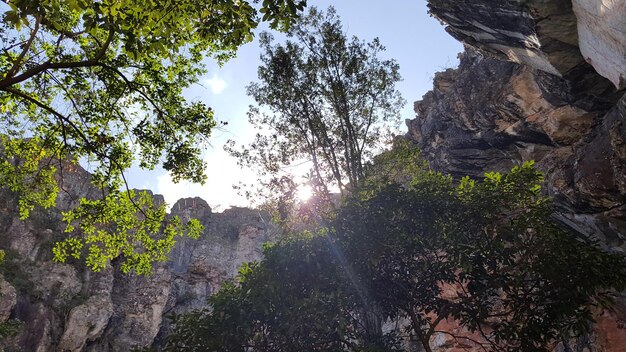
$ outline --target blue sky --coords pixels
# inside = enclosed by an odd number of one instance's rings
[[[172,206],[178,198],[199,196],[218,210],[234,206],[244,206],[248,202],[231,187],[241,181],[251,183],[254,179],[254,171],[239,168],[234,160],[223,151],[222,146],[229,139],[234,139],[240,144],[250,140],[255,132],[248,124],[246,113],[253,100],[246,95],[246,86],[257,79],[260,49],[255,41],[240,48],[236,57],[221,67],[207,60],[207,74],[200,79],[200,84],[185,91],[186,99],[203,101],[213,108],[217,119],[228,122],[227,128],[215,132],[205,153],[208,181],[204,186],[182,182],[175,185],[162,169],[151,171],[131,170],[128,176],[131,187],[150,189],[165,196],[166,201]],[[433,73],[458,64],[457,55],[462,49],[461,45],[446,33],[438,21],[427,15],[426,0],[346,0],[340,1],[308,0],[309,5],[324,9],[331,5],[335,7],[347,33],[368,41],[378,37],[388,50],[382,56],[395,59],[399,64],[403,81],[396,86],[407,102],[402,112],[402,120],[415,118],[412,109],[414,100],[419,100],[432,86]]]

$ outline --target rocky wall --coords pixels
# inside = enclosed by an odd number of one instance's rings
[[[614,250],[625,250],[626,228],[626,126],[626,98],[622,97],[614,102],[614,93],[599,96],[578,91],[565,79],[522,65],[485,57],[468,48],[461,56],[459,68],[436,73],[434,83],[434,89],[414,104],[417,118],[407,121],[409,137],[416,141],[433,168],[453,175],[458,178],[467,175],[478,178],[488,171],[507,171],[513,166],[528,160],[536,160],[538,167],[546,173],[546,191],[555,198],[556,217],[579,233],[598,238]]]
[[[407,121],[408,136],[417,143],[433,169],[460,177],[467,175],[478,179],[487,171],[505,171],[527,160],[534,160],[546,176],[545,191],[554,198],[554,217],[578,236],[595,239],[607,250],[626,253],[626,102],[624,78],[626,74],[626,2],[610,0],[529,0],[475,1],[429,0],[430,13],[440,20],[450,34],[467,45],[461,56],[459,67],[435,74],[433,89],[414,105],[417,118]],[[555,346],[555,351],[623,351],[626,339],[624,299],[620,299],[614,312],[598,312],[593,334]],[[468,348],[442,335],[431,341],[438,351],[460,351]]]
[[[8,252],[4,263],[0,267],[0,323],[11,319],[23,322],[18,335],[0,342],[0,350],[13,351],[129,351],[135,347],[158,345],[169,328],[169,313],[179,313],[206,306],[206,299],[226,281],[234,278],[241,263],[261,259],[261,244],[273,238],[276,230],[266,215],[247,208],[232,208],[220,213],[213,213],[207,203],[199,198],[180,199],[171,209],[171,215],[177,215],[185,219],[197,217],[206,228],[199,240],[187,238],[179,240],[171,254],[170,262],[156,265],[151,276],[128,275],[111,268],[95,273],[85,268],[84,263],[72,262],[65,264],[51,262],[51,244],[64,237],[60,211],[70,208],[81,196],[88,196],[94,191],[89,184],[89,174],[80,168],[66,165],[63,175],[63,190],[59,196],[56,209],[35,211],[27,221],[20,221],[16,209],[16,198],[9,192],[0,190],[0,247]],[[162,202],[163,198],[156,194],[155,201]]]
[[[626,88],[626,2],[617,0],[429,0],[429,7],[431,14],[442,21],[451,35],[493,57],[526,65],[561,77],[570,78],[576,77],[576,72],[591,67],[601,76],[607,78],[617,88]]]

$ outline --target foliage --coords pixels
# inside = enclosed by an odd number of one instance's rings
[[[260,131],[252,143],[242,148],[237,148],[232,140],[225,149],[239,159],[240,165],[257,169],[262,194],[271,196],[278,194],[288,201],[295,191],[300,164],[312,165],[308,177],[310,185],[318,196],[328,200],[331,191],[343,193],[348,187],[357,187],[364,175],[364,164],[384,140],[385,133],[399,120],[399,109],[404,103],[394,85],[400,80],[398,64],[393,60],[384,60],[379,57],[384,49],[377,38],[368,43],[346,35],[332,6],[326,13],[313,8],[286,33],[290,39],[283,44],[274,44],[272,36],[266,33],[261,36],[262,64],[258,71],[260,81],[249,85],[248,92],[259,106],[251,106],[248,114],[250,123]]]
[[[464,177],[456,186],[449,177],[430,172],[413,180],[408,188],[392,184],[383,188],[367,200],[356,199],[340,210],[335,227],[351,266],[381,308],[381,318],[404,317],[411,322],[412,335],[429,351],[428,341],[444,318],[453,318],[480,337],[476,342],[496,351],[546,351],[552,342],[588,332],[594,307],[606,308],[614,292],[625,289],[626,275],[623,256],[604,253],[592,241],[579,239],[558,227],[550,217],[549,200],[539,192],[543,176],[533,168],[531,163],[526,163],[507,174],[487,173],[481,183]]]
[[[272,28],[287,29],[307,2],[299,0],[264,0],[259,13],[249,1],[205,1],[187,0],[167,1],[103,0],[10,0],[0,5],[3,12],[0,31],[0,144],[3,150],[0,160],[0,180],[4,186],[19,194],[20,217],[25,218],[35,206],[53,206],[59,189],[53,174],[63,171],[65,159],[75,164],[82,160],[94,165],[93,184],[103,190],[103,199],[94,201],[105,207],[119,204],[121,208],[107,210],[104,214],[125,216],[138,212],[123,205],[121,189],[126,187],[124,173],[136,159],[142,168],[151,169],[160,164],[170,173],[175,181],[183,179],[204,183],[206,166],[201,157],[202,146],[216,125],[212,110],[202,102],[186,102],[181,91],[196,82],[204,71],[202,60],[208,56],[223,62],[233,56],[240,45],[250,41],[259,21],[268,21]],[[129,258],[128,265],[138,265],[136,272],[146,272],[147,261]],[[114,252],[106,241],[121,241],[104,236],[100,240],[106,257]],[[73,218],[78,219],[91,200],[85,200]],[[103,262],[99,259],[89,260],[93,268],[100,268]],[[126,249],[145,241],[141,238],[137,243],[120,245]],[[126,226],[127,219],[120,218],[118,228]],[[119,219],[108,218],[101,223],[111,223]],[[152,254],[150,260],[160,258],[160,254]],[[125,215],[119,214],[122,208],[129,210]],[[162,221],[163,217],[152,219],[154,223]],[[135,239],[143,232],[138,229]]]
[[[236,284],[228,284],[209,299],[211,310],[206,310],[175,318],[176,330],[169,338],[166,351],[337,351],[358,351],[354,340],[357,336],[356,321],[351,313],[352,304],[337,283],[337,261],[327,249],[328,235],[322,234],[284,242],[280,245],[266,247],[264,262],[246,264],[241,267]]]
[[[613,294],[626,288],[626,269],[623,256],[604,252],[593,241],[577,238],[557,226],[550,217],[549,200],[539,192],[543,177],[529,162],[504,174],[489,172],[481,182],[465,178],[456,183],[451,177],[421,169],[403,185],[386,181],[354,194],[339,210],[329,229],[316,236],[296,236],[269,247],[262,262],[243,266],[237,283],[227,286],[210,299],[211,309],[176,318],[176,331],[169,340],[173,350],[216,351],[223,345],[227,351],[296,351],[306,343],[324,350],[396,350],[398,333],[417,342],[430,352],[430,339],[437,331],[471,341],[487,350],[500,351],[547,351],[554,342],[587,332],[593,320],[592,310],[610,307]],[[441,328],[441,321],[451,318],[474,334],[459,336]],[[379,326],[384,321],[409,321],[406,330],[384,335]],[[334,341],[337,345],[321,346],[314,343]],[[381,162],[392,162],[391,152]],[[400,155],[412,155],[408,149]],[[310,335],[297,333],[306,330]]]
[[[0,341],[4,340],[6,338],[16,335],[20,330],[24,324],[24,323],[18,320],[11,319],[4,322],[0,322]]]
[[[365,176],[363,181],[358,189],[360,199],[365,199],[371,194],[390,184],[397,184],[407,186],[412,182],[424,176],[429,169],[427,162],[422,156],[421,152],[411,140],[403,136],[396,136],[393,141],[390,148],[379,153],[372,158],[372,160],[365,165]]]
[[[46,208],[54,205],[58,191],[58,187],[53,177],[56,170],[54,166],[48,165],[40,167],[45,158],[50,158],[49,151],[44,148],[38,138],[26,139],[13,139],[0,134],[0,145],[3,149],[3,153],[6,158],[0,159],[0,183],[12,191],[22,194],[18,202],[20,219],[26,219],[36,204]]]
[[[197,219],[191,219],[185,224],[176,216],[163,223],[157,219],[165,218],[165,204],[155,206],[148,192],[140,192],[137,196],[133,190],[125,192],[112,192],[100,200],[90,200],[82,199],[80,205],[72,211],[63,214],[63,220],[67,222],[66,232],[73,233],[77,225],[80,229],[81,236],[74,236],[57,243],[53,249],[54,260],[64,262],[69,256],[79,259],[84,247],[87,251],[86,265],[97,272],[106,267],[109,261],[122,255],[124,259],[121,270],[126,273],[132,270],[139,274],[150,274],[152,262],[167,260],[167,255],[175,245],[175,236],[187,236],[197,239],[204,228]],[[110,220],[115,218],[115,224]]]

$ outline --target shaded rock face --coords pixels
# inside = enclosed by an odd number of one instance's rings
[[[546,72],[573,80],[583,71],[588,71],[591,66],[602,76],[608,79],[617,88],[626,88],[626,20],[626,3],[620,0],[503,0],[499,1],[481,0],[429,0],[429,7],[432,14],[448,25],[447,31],[457,39],[472,46],[493,57],[527,65]]]
[[[486,171],[508,171],[513,166],[528,160],[535,160],[539,168],[546,173],[546,192],[554,198],[555,218],[581,236],[595,238],[609,250],[626,252],[626,95],[613,104],[607,96],[597,96],[576,91],[565,79],[525,66],[484,57],[470,49],[461,55],[460,68],[435,74],[434,88],[415,104],[416,119],[407,121],[410,136],[419,146],[432,167],[436,170],[452,174],[457,178],[467,175],[479,179]],[[557,347],[557,351],[622,351],[626,337],[626,309],[613,312],[599,312],[593,334]],[[441,352],[465,351],[469,346],[461,346],[447,335],[439,334],[431,343]],[[454,328],[455,322],[447,322],[445,328]],[[475,346],[468,350],[481,350]]]
[[[425,95],[422,100],[415,103],[416,119],[407,121],[410,137],[417,142],[434,169],[452,174],[457,178],[466,175],[477,178],[487,171],[506,171],[525,160],[535,160],[547,176],[547,192],[554,197],[559,208],[558,218],[579,233],[600,238],[611,247],[623,250],[626,233],[626,154],[626,97],[612,104],[610,98],[575,92],[567,80],[522,65],[490,59],[469,50],[462,54],[459,68],[436,74],[433,90]]]
[[[89,183],[90,175],[80,168],[65,169],[63,183],[64,189],[57,200],[58,209],[34,211],[28,221],[20,221],[16,212],[16,198],[9,192],[0,190],[0,248],[7,250],[7,257],[0,273],[0,323],[14,318],[25,322],[18,335],[0,342],[0,350],[51,351],[128,351],[137,346],[158,345],[171,326],[167,314],[185,312],[206,306],[206,299],[226,281],[234,277],[241,263],[261,259],[261,245],[274,237],[275,229],[264,214],[245,208],[233,208],[220,213],[213,213],[207,203],[199,198],[180,199],[172,208],[171,215],[180,215],[183,219],[198,218],[206,229],[199,240],[186,238],[179,241],[171,254],[171,261],[154,266],[152,276],[123,275],[117,268],[95,273],[85,268],[83,263],[52,263],[50,251],[53,242],[64,237],[60,212],[73,205],[79,197],[92,195],[93,190]],[[156,194],[155,202],[163,202],[162,197]]]
[[[499,62],[473,54],[465,54],[459,70],[442,73],[436,78],[435,89],[416,105],[417,119],[410,123],[410,133],[428,150],[435,167],[457,175],[466,174],[478,176],[487,170],[506,170],[512,165],[528,159],[538,160],[548,179],[549,193],[557,198],[561,210],[556,216],[564,223],[581,233],[601,238],[611,248],[621,247],[625,231],[624,144],[624,90],[615,90],[612,86],[623,87],[623,76],[626,72],[626,5],[623,1],[602,0],[500,1],[467,1],[429,0],[430,12],[449,26],[446,31],[486,56],[506,61]],[[450,119],[442,118],[447,115],[456,115]]]
[[[479,179],[485,171],[506,171],[525,160],[535,160],[546,176],[545,189],[554,198],[555,218],[580,236],[595,238],[608,250],[626,252],[626,99],[624,87],[626,70],[626,2],[610,0],[532,0],[472,1],[428,0],[431,13],[445,24],[449,33],[469,47],[461,56],[459,68],[435,74],[434,89],[415,104],[416,119],[407,121],[410,136],[420,147],[433,168],[460,177],[467,175]],[[593,334],[555,346],[555,351],[622,351],[626,340],[624,298],[620,298],[615,312],[598,312]],[[460,351],[468,348],[442,336],[431,342],[437,351]]]
[[[504,0],[495,2],[486,0],[472,1],[430,0],[429,7],[431,13],[449,26],[445,29],[457,39],[478,48],[500,59],[527,64],[535,68],[557,75],[564,74],[585,61],[577,48],[578,38],[576,28],[576,20],[570,0],[536,1]]]

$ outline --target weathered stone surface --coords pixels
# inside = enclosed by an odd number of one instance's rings
[[[626,32],[626,4],[619,0],[574,0],[572,5],[572,0],[505,0],[501,1],[479,0],[429,0],[429,8],[432,15],[448,25],[446,29],[451,35],[463,42],[493,57],[527,65],[536,69],[573,80],[583,72],[595,69],[600,75],[610,80],[615,87],[623,89],[626,85],[626,48],[625,44]],[[587,82],[590,87],[595,83]]]
[[[136,346],[147,346],[151,345],[160,328],[165,307],[171,292],[171,274],[166,265],[159,265],[150,276],[143,277],[131,274],[124,274],[118,271],[114,272],[113,288],[110,297],[113,308],[111,314],[110,322],[106,327],[101,339],[92,342],[85,350],[90,351],[127,351]]]
[[[449,25],[446,30],[456,38],[496,57],[518,63],[523,63],[552,74],[561,75],[571,70],[585,61],[578,50],[578,38],[576,28],[576,20],[570,0],[532,1],[508,0],[495,2],[486,0],[471,1],[429,0],[429,9],[434,16]]]
[[[22,256],[27,257],[33,261],[36,257],[36,252],[37,238],[32,229],[29,223],[23,222],[18,218],[14,218],[10,228],[6,231],[10,234],[17,234],[21,237],[21,241],[11,241],[11,245],[9,249],[17,252]]]
[[[17,302],[17,293],[14,287],[9,283],[0,275],[0,323],[7,321],[9,319],[11,311]]]
[[[233,208],[220,213],[213,213],[207,203],[199,198],[182,199],[172,207],[171,213],[185,219],[198,218],[206,229],[199,240],[186,238],[179,241],[172,253],[170,262],[156,265],[151,276],[123,275],[119,270],[108,269],[98,273],[91,272],[80,262],[76,266],[51,262],[51,244],[63,236],[60,210],[68,209],[81,197],[95,194],[89,183],[89,174],[80,168],[65,166],[62,182],[64,189],[57,200],[58,208],[46,211],[38,210],[25,222],[19,220],[16,211],[16,198],[9,192],[0,190],[0,201],[4,205],[0,210],[0,248],[8,250],[11,254],[7,259],[19,272],[12,276],[20,287],[0,279],[0,322],[10,317],[25,322],[23,329],[17,336],[0,342],[0,348],[33,351],[128,351],[137,346],[150,346],[168,331],[170,322],[164,317],[171,312],[183,313],[206,305],[206,299],[226,281],[233,278],[242,262],[261,259],[261,244],[273,238],[274,226],[263,219],[270,217],[257,211],[243,208]],[[162,196],[154,195],[156,203],[164,202]]]
[[[173,312],[179,314],[195,309],[205,307],[207,298],[218,290],[224,282],[233,278],[236,274],[241,263],[262,259],[262,244],[274,238],[276,229],[269,219],[269,215],[252,209],[235,207],[228,209],[221,213],[210,213],[210,216],[197,217],[205,227],[205,231],[199,240],[195,241],[187,238],[180,240],[170,256],[170,269],[172,273],[171,293],[170,298],[164,310],[165,314]],[[184,217],[188,215],[195,216],[201,213],[207,214],[208,205],[203,201],[198,202],[198,198],[192,198],[179,200],[172,208],[171,214]],[[169,321],[164,318],[157,341],[169,331]]]
[[[573,10],[577,18],[577,30],[580,50],[585,60],[593,66],[599,74],[607,78],[618,88],[626,87],[626,2],[619,0],[573,0]]]
[[[58,346],[58,350],[63,351],[82,351],[86,343],[92,341],[101,336],[109,322],[113,309],[110,296],[104,295],[96,295],[88,298],[85,303],[71,309],[65,325],[65,329]]]
[[[1,349],[7,351],[24,351],[43,352],[54,351],[56,347],[55,338],[59,332],[62,323],[52,309],[42,302],[33,303],[24,301],[24,297],[18,296],[18,302],[12,311],[12,317],[24,322],[21,333],[16,336],[4,339],[0,345]]]

